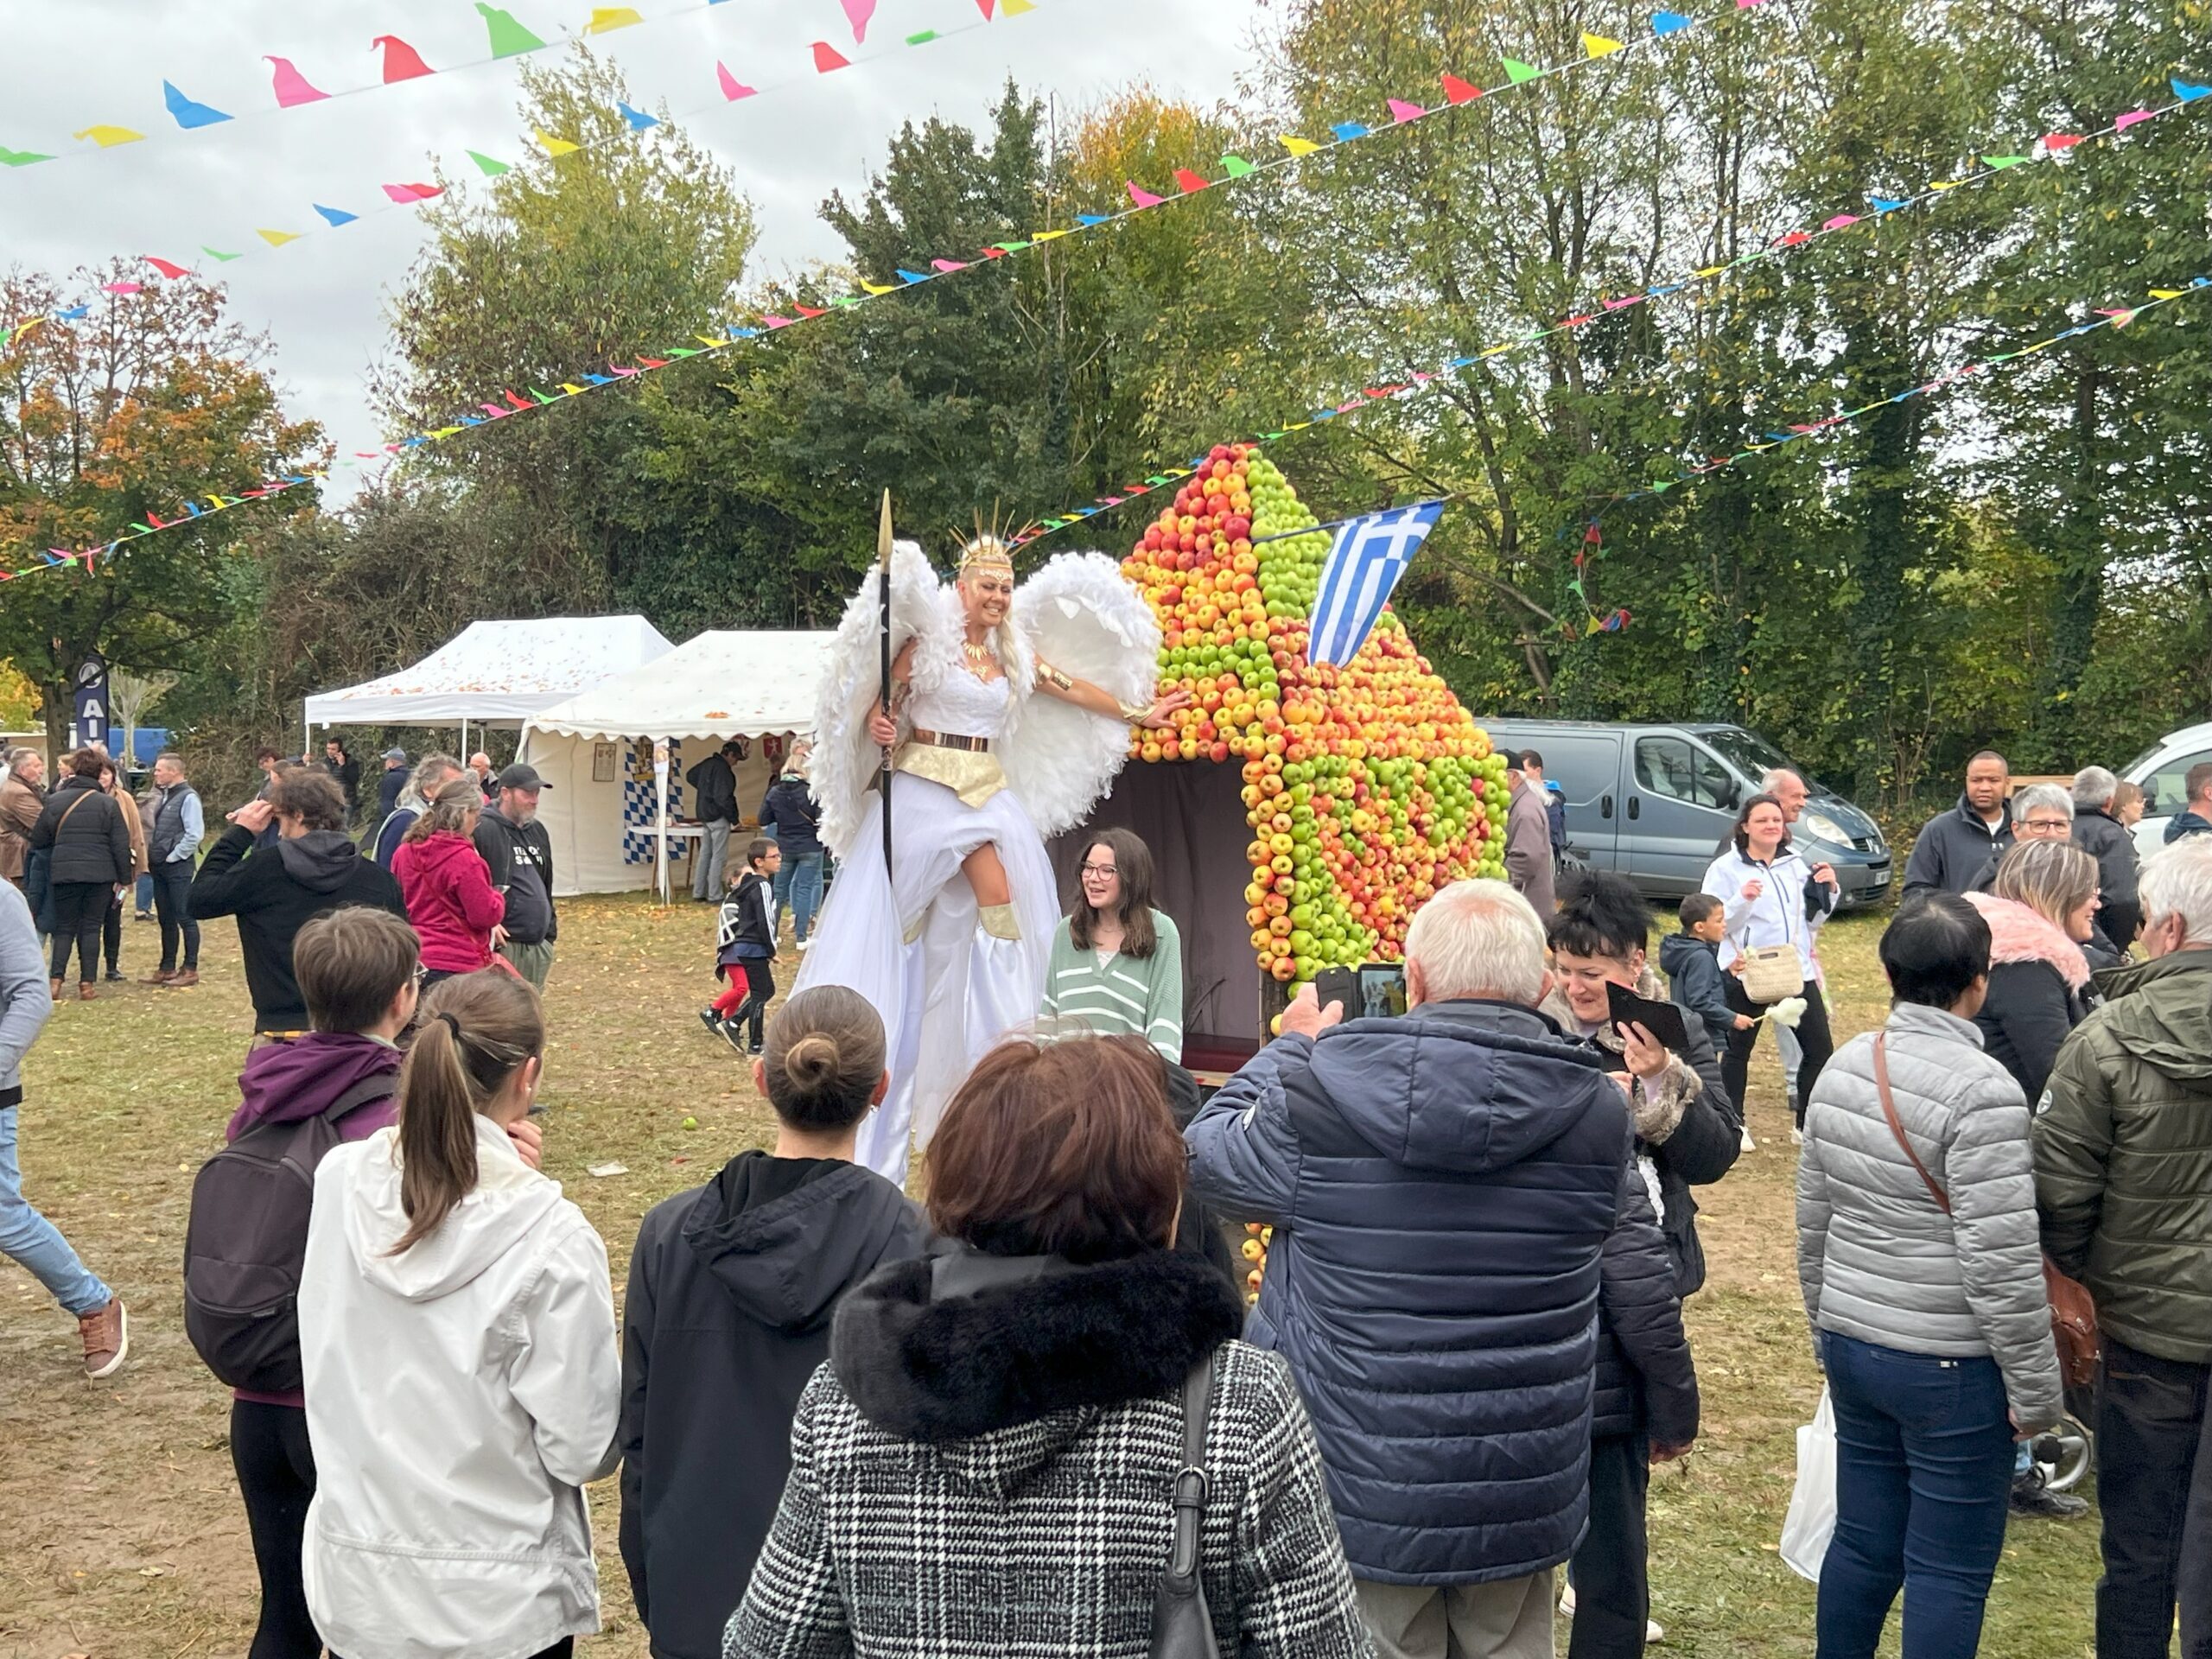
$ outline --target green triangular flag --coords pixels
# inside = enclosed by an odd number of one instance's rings
[[[1662,493],[1673,486],[1673,480],[1665,480],[1654,483],[1650,487],[1653,493]]]
[[[1238,156],[1225,154],[1218,159],[1230,178],[1243,177],[1256,169],[1252,163]]]
[[[531,389],[532,396],[541,406],[561,400],[557,397],[546,393],[534,387]]]
[[[512,170],[510,164],[498,161],[474,149],[466,151],[485,176],[496,176],[506,174]]]
[[[1020,251],[1032,245],[1026,241],[1013,241],[992,245],[1001,251],[1010,253]]]
[[[925,29],[905,37],[905,43],[913,47],[931,41],[938,38],[937,31],[931,29]]]
[[[1507,57],[1503,62],[1510,84],[1519,84],[1538,78],[1541,72],[1530,65]]]
[[[211,246],[203,246],[201,252],[219,262],[228,262],[242,256],[238,253],[224,251],[214,249]]]
[[[1993,170],[2000,170],[2023,163],[2031,158],[2025,156],[2014,155],[2011,156],[1984,156],[1981,159],[1985,166]]]
[[[517,20],[510,12],[477,0],[475,8],[486,21],[492,53],[496,59],[542,49],[546,43]]]
[[[50,154],[16,150],[0,145],[0,164],[10,167],[23,167],[54,159]]]

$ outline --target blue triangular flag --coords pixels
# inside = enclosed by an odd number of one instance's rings
[[[902,268],[894,269],[894,275],[901,281],[908,284],[917,284],[931,280],[929,276],[907,270]]]
[[[88,304],[82,304],[54,314],[55,320],[79,320],[87,315],[90,308]]]
[[[164,100],[168,111],[182,129],[195,129],[229,121],[233,118],[229,114],[189,99],[171,83],[162,81]]]
[[[461,425],[467,427],[478,426],[485,423],[485,418],[481,416],[475,416],[465,415],[460,417]]]
[[[1872,199],[1872,204],[1876,213],[1879,213],[1897,210],[1905,206],[1906,202],[1902,200],[1884,198],[1877,196]]]
[[[1367,638],[1408,563],[1440,515],[1444,502],[1434,500],[1350,519],[1340,526],[1323,567],[1309,628],[1308,662],[1341,666],[1351,661]]]
[[[1655,35],[1663,36],[1685,30],[1691,27],[1693,20],[1685,15],[1668,10],[1660,10],[1654,13],[1651,22]]]
[[[1096,214],[1078,213],[1077,217],[1079,224],[1090,227],[1107,221],[1109,216]]]
[[[1368,136],[1370,130],[1367,126],[1355,123],[1345,123],[1333,125],[1332,130],[1339,142],[1346,142]]]
[[[642,131],[660,124],[658,118],[618,100],[618,109],[632,131]]]
[[[2181,102],[2185,104],[2212,96],[2212,86],[2193,84],[2174,78],[2170,81],[2176,98]]]
[[[613,384],[613,378],[594,373],[587,373],[582,378],[589,384],[595,386]]]
[[[340,226],[355,220],[359,216],[350,213],[318,204],[313,204],[313,210],[324,219],[333,227]]]

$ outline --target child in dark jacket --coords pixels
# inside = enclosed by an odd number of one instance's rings
[[[631,1261],[623,1343],[620,1548],[656,1659],[721,1659],[725,1628],[747,1584],[789,1478],[791,1426],[802,1390],[829,1354],[832,1314],[843,1294],[883,1264],[921,1255],[928,1228],[899,1187],[853,1161],[856,1127],[888,1087],[883,1025],[870,1005],[851,988],[824,984],[796,994],[768,1025],[766,1053],[753,1064],[753,1082],[774,1109],[779,1128],[774,1150],[741,1153],[705,1185],[666,1199],[645,1216]]]
[[[1753,1019],[1732,1009],[1726,1000],[1724,971],[1718,962],[1717,948],[1725,931],[1724,908],[1720,899],[1700,892],[1684,898],[1679,908],[1681,931],[1662,940],[1659,967],[1668,976],[1671,1000],[1703,1021],[1717,1051],[1724,1050],[1732,1031],[1749,1027]]]
[[[747,844],[745,868],[730,876],[728,894],[719,912],[716,977],[728,979],[724,988],[699,1015],[707,1027],[722,1036],[733,1048],[756,1057],[763,1052],[763,1022],[767,1004],[776,993],[771,966],[778,956],[772,880],[782,861],[778,842],[758,836]],[[749,1041],[740,1034],[749,1025]]]
[[[353,905],[327,912],[301,927],[292,945],[292,965],[312,1029],[290,1041],[267,1044],[250,1052],[239,1080],[242,1101],[226,1129],[226,1142],[264,1124],[303,1122],[340,1105],[349,1092],[365,1098],[335,1122],[340,1141],[358,1141],[397,1122],[397,1041],[416,1007],[417,937],[404,921],[384,910]],[[235,1390],[228,1438],[259,1574],[262,1601],[254,1653],[313,1654],[322,1647],[307,1605],[302,1580],[305,1517],[317,1483],[302,1393],[260,1394]]]

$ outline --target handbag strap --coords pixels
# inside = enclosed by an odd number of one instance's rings
[[[1173,1490],[1173,1527],[1169,1566],[1170,1576],[1187,1580],[1196,1574],[1199,1563],[1202,1524],[1208,1495],[1208,1484],[1204,1469],[1207,1421],[1215,1384],[1217,1350],[1211,1350],[1188,1371],[1182,1388],[1184,1465],[1177,1475]]]
[[[1873,1074],[1879,1103],[1893,1135],[1939,1207],[1948,1216],[1953,1207],[1943,1189],[1934,1179],[1910,1141],[1897,1111],[1890,1084],[1885,1053],[1886,1032],[1876,1034],[1872,1048]]]

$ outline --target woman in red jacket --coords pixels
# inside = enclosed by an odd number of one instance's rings
[[[410,827],[392,860],[392,873],[399,881],[410,919],[422,940],[421,957],[426,984],[489,967],[493,961],[493,933],[504,918],[504,898],[492,885],[489,873],[472,839],[483,808],[481,795],[465,779],[446,784],[433,798],[427,810]]]

